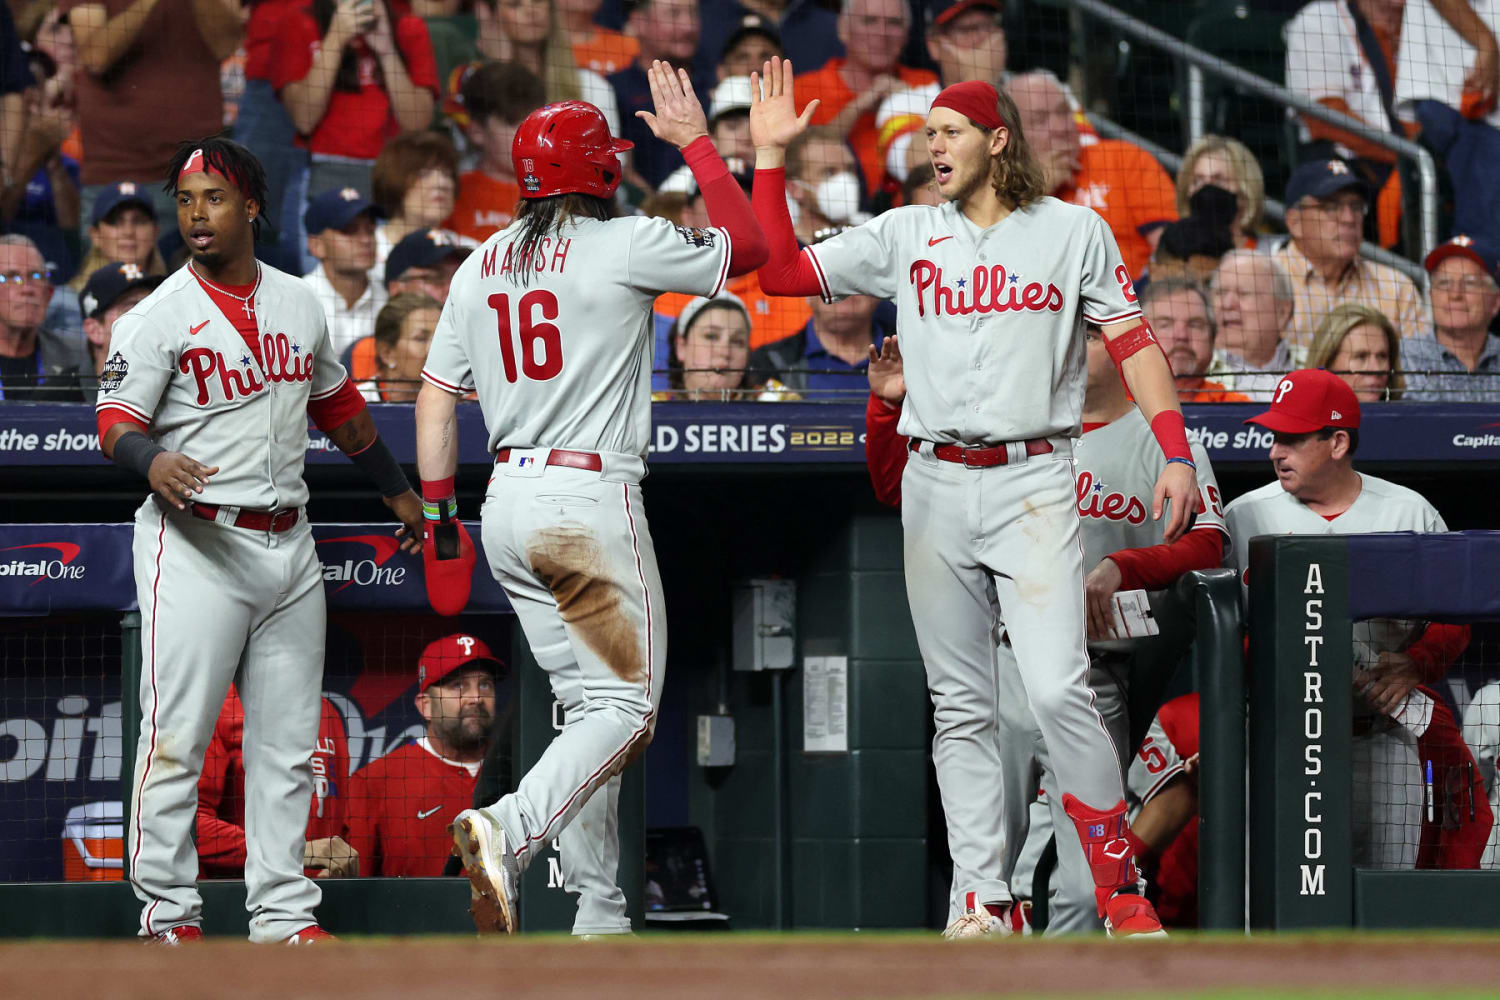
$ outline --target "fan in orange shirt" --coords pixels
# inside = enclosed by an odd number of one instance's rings
[[[884,99],[894,92],[935,83],[938,78],[932,72],[901,66],[897,61],[910,27],[910,9],[902,0],[849,0],[838,19],[838,36],[849,56],[831,59],[818,70],[796,76],[795,87],[799,100],[820,101],[811,121],[813,125],[831,125],[848,138],[864,176],[865,192],[872,193],[880,186],[884,174],[874,113]]]
[[[1045,189],[1056,198],[1094,209],[1110,227],[1130,275],[1140,275],[1160,237],[1160,226],[1177,219],[1175,182],[1154,158],[1141,148],[1122,140],[1104,140],[1088,145],[1082,144],[1067,91],[1051,72],[1032,71],[1014,76],[1005,86],[1019,109],[1023,130],[1045,172]]]
[[[544,82],[519,64],[493,61],[483,63],[466,75],[459,92],[467,118],[466,134],[480,156],[478,168],[460,176],[458,195],[445,227],[461,235],[481,242],[493,233],[510,225],[520,194],[511,157],[511,147],[517,127],[534,110],[546,102]]]
[[[639,52],[639,43],[635,38],[594,23],[594,18],[603,0],[556,0],[555,9],[562,19],[572,42],[572,52],[576,66],[606,76],[631,66]]]

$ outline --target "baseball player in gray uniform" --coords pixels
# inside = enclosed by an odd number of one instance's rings
[[[1192,443],[1201,510],[1191,529],[1172,545],[1163,544],[1163,524],[1148,517],[1152,488],[1163,470],[1164,456],[1141,413],[1128,397],[1098,333],[1089,331],[1083,434],[1075,445],[1076,485],[1084,558],[1090,661],[1088,683],[1125,769],[1132,759],[1128,707],[1130,656],[1142,640],[1115,638],[1110,598],[1119,590],[1161,592],[1186,571],[1219,567],[1228,541],[1220,492],[1206,450]],[[1050,812],[1050,829],[1033,831],[1035,835],[1056,834],[1057,866],[1049,902],[1049,934],[1099,929],[1091,891],[1093,887],[1074,825],[1063,814],[1055,760],[1026,701],[1017,670],[1009,666],[1000,669],[1000,737],[1007,787],[1028,800],[1039,782]],[[1027,811],[1005,810],[1007,862],[1002,870],[1008,873],[1029,832]],[[997,651],[1002,661],[1015,658],[1013,647],[1002,639]]]
[[[1160,923],[1143,895],[1129,848],[1119,756],[1088,690],[1083,561],[1072,456],[1084,396],[1084,321],[1096,323],[1167,459],[1153,492],[1151,517],[1169,516],[1163,538],[1172,543],[1186,530],[1197,499],[1195,470],[1167,361],[1136,304],[1134,288],[1107,226],[1094,211],[1043,197],[1041,174],[1022,133],[1013,100],[982,81],[955,84],[939,93],[927,117],[926,140],[944,205],[899,207],[799,254],[785,205],[784,149],[808,123],[816,103],[796,114],[790,67],[776,58],[754,79],[751,124],[758,157],[753,204],[766,229],[771,258],[759,276],[768,294],[841,296],[860,292],[896,301],[907,394],[899,425],[913,452],[901,480],[905,563],[909,601],[935,707],[934,757],[963,910],[946,931],[951,938],[1004,934],[1011,895],[1003,878],[1006,808],[1025,808],[1005,783],[996,727],[1000,694],[997,647],[1002,628],[1008,635],[1022,683],[1056,767],[1065,812],[1079,832],[1094,883],[1097,911],[1113,934],[1161,934]]]
[[[1220,566],[1226,539],[1220,494],[1206,450],[1193,443],[1202,511],[1189,531],[1171,545],[1163,544],[1163,524],[1148,517],[1152,488],[1162,472],[1165,457],[1140,412],[1127,395],[1096,326],[1086,324],[1087,368],[1081,439],[1075,444],[1076,492],[1083,541],[1090,658],[1088,680],[1098,709],[1123,757],[1129,750],[1128,686],[1131,655],[1140,639],[1115,638],[1112,599],[1118,590],[1160,592],[1186,571]],[[1058,867],[1049,908],[1048,933],[1099,929],[1092,882],[1074,826],[1063,815],[1052,759],[1029,706],[1007,633],[1002,634],[998,650],[999,738],[1007,791],[1032,807],[1005,809],[1006,855],[1002,873],[1015,893],[1017,875],[1029,886],[1036,859],[1055,831],[1058,838]],[[893,336],[872,354],[869,373],[873,399],[867,409],[867,454],[878,497],[886,501],[900,493],[900,478],[910,446],[893,428],[905,395],[899,341]],[[950,900],[950,921],[968,909],[956,882]]]
[[[153,492],[135,514],[134,567],[142,621],[141,723],[127,837],[127,873],[143,906],[140,935],[170,944],[202,937],[192,830],[204,753],[232,680],[245,708],[246,877],[251,941],[305,943],[328,937],[313,917],[321,892],[302,872],[303,842],[313,778],[311,758],[319,727],[326,620],[321,572],[303,507],[309,495],[302,477],[309,417],[374,478],[387,504],[407,526],[406,548],[420,546],[421,503],[377,434],[362,399],[329,347],[322,309],[300,280],[254,260],[253,241],[265,195],[264,172],[250,151],[228,140],[207,139],[181,147],[168,175],[190,261],[116,322],[96,404],[101,448],[114,462],[147,478]]]
[[[1272,431],[1275,437],[1269,455],[1278,479],[1238,498],[1225,509],[1232,542],[1230,565],[1241,571],[1242,593],[1248,598],[1249,542],[1257,536],[1272,534],[1353,534],[1396,531],[1444,532],[1447,524],[1429,502],[1414,491],[1353,469],[1362,413],[1353,390],[1337,376],[1322,370],[1299,370],[1284,376],[1275,388],[1269,410],[1248,420]],[[1407,650],[1424,633],[1423,622],[1397,619],[1375,619],[1355,623],[1355,734],[1353,743],[1355,864],[1363,867],[1414,868],[1420,839],[1423,786],[1417,743],[1432,719],[1432,697],[1416,689],[1422,677]]]
[[[489,807],[461,812],[454,822],[455,849],[471,882],[472,913],[481,932],[516,930],[516,880],[543,844],[558,837],[565,882],[588,897],[615,883],[618,847],[615,811],[619,772],[650,743],[662,688],[667,636],[661,586],[640,491],[650,436],[651,303],[663,291],[715,296],[729,276],[749,272],[765,260],[764,240],[745,197],[708,139],[706,120],[685,73],[656,62],[648,75],[657,112],[641,113],[657,136],[678,146],[695,174],[715,227],[698,230],[647,217],[614,218],[612,198],[621,177],[618,155],[632,145],[612,137],[601,113],[590,104],[568,100],[530,114],[517,131],[512,155],[523,198],[512,226],[490,237],[457,271],[430,349],[417,402],[418,462],[431,537],[439,547],[457,519],[452,487],[456,456],[455,411],[459,393],[477,392],[497,465],[481,513],[485,555],[565,711],[564,729],[510,793]],[[616,914],[581,914],[576,929],[629,931],[620,895]]]

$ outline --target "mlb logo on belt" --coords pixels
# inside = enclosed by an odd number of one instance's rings
[[[536,462],[534,457],[526,456],[517,458],[517,466],[523,468]]]

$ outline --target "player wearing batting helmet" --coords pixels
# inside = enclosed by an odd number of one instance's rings
[[[618,863],[617,802],[620,772],[651,740],[662,690],[666,631],[661,584],[640,491],[649,441],[653,300],[665,290],[713,297],[729,276],[751,271],[766,259],[764,239],[744,194],[719,157],[686,74],[658,61],[648,74],[656,111],[639,113],[657,136],[681,148],[702,189],[713,226],[696,230],[652,217],[615,218],[613,198],[622,174],[618,155],[631,145],[611,135],[599,110],[583,102],[562,102],[534,111],[516,132],[512,155],[523,198],[512,225],[491,237],[458,269],[429,352],[417,407],[418,459],[433,555],[426,568],[433,606],[462,607],[473,550],[457,518],[455,404],[464,392],[477,392],[496,463],[481,515],[485,554],[564,710],[564,729],[510,794],[487,806],[457,814],[453,841],[473,887],[472,912],[481,931],[515,931],[518,876],[554,838],[558,839],[566,883],[613,887]],[[621,895],[607,929],[629,931]],[[577,931],[590,919],[580,910]]]

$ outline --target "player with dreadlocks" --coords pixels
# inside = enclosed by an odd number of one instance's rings
[[[127,874],[143,907],[140,936],[168,945],[202,937],[193,825],[203,757],[232,679],[244,706],[246,881],[252,941],[303,943],[329,938],[313,917],[321,890],[303,874],[304,834],[312,786],[312,753],[319,729],[326,617],[321,572],[304,506],[309,496],[303,477],[308,418],[372,477],[412,551],[420,547],[421,503],[375,429],[363,400],[330,348],[323,310],[303,281],[256,261],[253,250],[267,185],[262,167],[247,149],[229,140],[207,139],[182,145],[171,164],[167,188],[176,195],[179,228],[191,260],[115,323],[96,408],[101,448],[116,464],[141,474],[152,490],[135,515],[133,557],[141,619],[141,716],[127,840]]]

